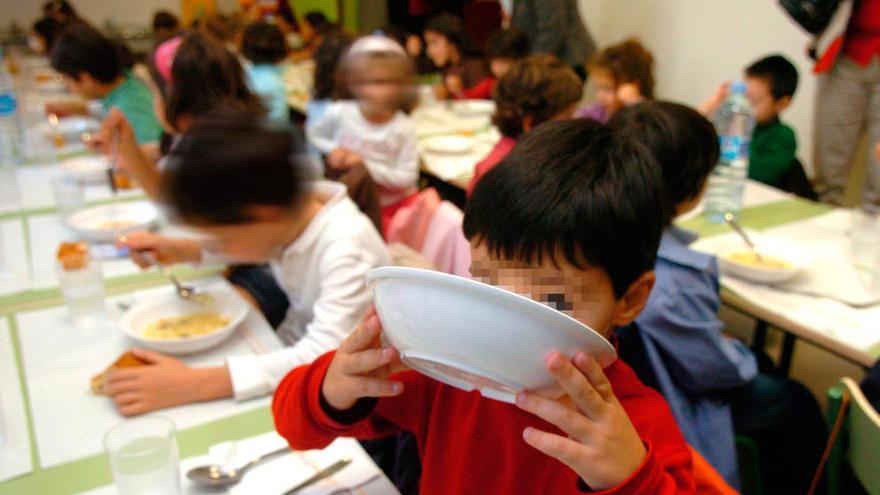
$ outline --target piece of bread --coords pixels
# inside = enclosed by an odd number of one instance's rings
[[[113,363],[105,370],[91,378],[90,384],[92,392],[98,395],[107,395],[105,385],[108,374],[112,371],[117,369],[130,368],[148,365],[148,362],[136,356],[131,351],[126,351]]]
[[[81,241],[79,242],[63,242],[59,245],[56,256],[59,263],[60,262],[64,270],[74,270],[83,268],[87,266],[89,261],[89,245],[85,242]]]

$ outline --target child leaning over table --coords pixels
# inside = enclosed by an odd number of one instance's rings
[[[423,466],[420,494],[487,494],[641,493],[650,494],[694,493],[691,455],[663,398],[638,380],[632,370],[619,359],[603,370],[584,351],[568,357],[555,352],[540,358],[568,395],[554,401],[526,391],[517,395],[515,404],[499,402],[437,382],[415,372],[402,370],[396,349],[381,345],[381,323],[372,314],[333,352],[291,372],[278,387],[272,404],[276,427],[295,449],[321,448],[337,437],[378,438],[406,430],[416,435]],[[580,120],[546,123],[526,135],[504,162],[482,178],[467,206],[463,229],[471,242],[474,275],[491,284],[499,284],[546,304],[552,304],[611,339],[614,328],[630,324],[644,307],[654,282],[653,265],[662,227],[659,173],[646,149],[596,123]]]
[[[306,129],[309,142],[325,156],[326,168],[341,171],[364,165],[379,189],[379,199],[382,210],[382,224],[386,228],[395,212],[417,194],[418,162],[415,125],[403,110],[411,103],[414,93],[413,82],[414,70],[410,59],[399,44],[384,36],[369,35],[355,41],[344,56],[339,67],[339,76],[355,99],[330,103],[321,116]]]
[[[171,217],[202,234],[200,239],[173,239],[145,232],[129,234],[124,241],[139,264],[148,263],[141,254],[146,251],[162,264],[202,261],[204,247],[230,261],[242,263],[267,263],[290,304],[286,318],[278,329],[279,337],[288,347],[265,355],[229,357],[224,365],[207,368],[191,368],[176,359],[152,352],[134,350],[135,354],[152,363],[148,366],[118,370],[109,375],[107,389],[122,414],[131,415],[176,405],[232,397],[241,400],[271,393],[279,381],[291,370],[338,346],[363,316],[371,302],[364,275],[372,268],[390,264],[390,257],[380,235],[348,197],[344,185],[326,181],[310,182],[302,181],[304,146],[289,128],[270,127],[259,115],[236,113],[207,114],[194,122],[171,150],[161,177],[159,196]],[[132,132],[123,122],[120,132]]]
[[[643,143],[657,160],[665,190],[665,228],[655,264],[656,282],[645,308],[636,321],[637,325],[619,330],[621,358],[631,365],[642,380],[663,394],[686,438],[733,486],[738,485],[737,453],[733,434],[746,435],[757,443],[767,493],[805,493],[825,442],[825,424],[815,399],[804,386],[777,374],[760,373],[755,355],[744,343],[724,335],[725,324],[717,316],[721,305],[717,259],[713,256],[692,250],[688,245],[697,238],[694,234],[673,225],[674,218],[693,209],[703,195],[707,178],[717,162],[719,153],[718,138],[711,123],[695,110],[670,102],[647,102],[620,111],[608,124],[617,131]]]

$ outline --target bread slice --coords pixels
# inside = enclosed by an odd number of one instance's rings
[[[110,372],[117,369],[130,368],[148,365],[148,362],[138,357],[128,350],[105,370],[91,378],[90,385],[93,393],[99,395],[108,395],[105,389],[106,379]]]

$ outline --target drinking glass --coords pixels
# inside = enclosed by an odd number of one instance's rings
[[[178,450],[173,422],[163,417],[153,416],[129,420],[110,430],[105,437],[104,445],[109,458],[111,470],[120,495],[175,495],[181,492]]]

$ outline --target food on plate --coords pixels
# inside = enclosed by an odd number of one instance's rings
[[[793,264],[785,260],[764,254],[760,254],[750,251],[739,251],[724,255],[728,261],[756,268],[784,270],[788,270],[794,268]]]
[[[87,266],[89,261],[89,244],[83,241],[77,242],[63,242],[59,245],[56,256],[57,260],[62,266],[64,270],[74,270],[83,268]]]
[[[130,220],[112,220],[102,222],[98,225],[98,229],[105,230],[118,230],[122,229],[136,225],[137,222]]]
[[[136,356],[131,351],[125,351],[118,359],[102,372],[91,378],[90,385],[92,392],[98,395],[107,395],[105,388],[107,378],[110,372],[117,369],[130,368],[148,365],[148,362]]]
[[[148,324],[143,331],[143,336],[147,338],[164,340],[177,339],[204,335],[215,331],[228,325],[231,320],[228,316],[215,313],[195,313],[159,319]]]

